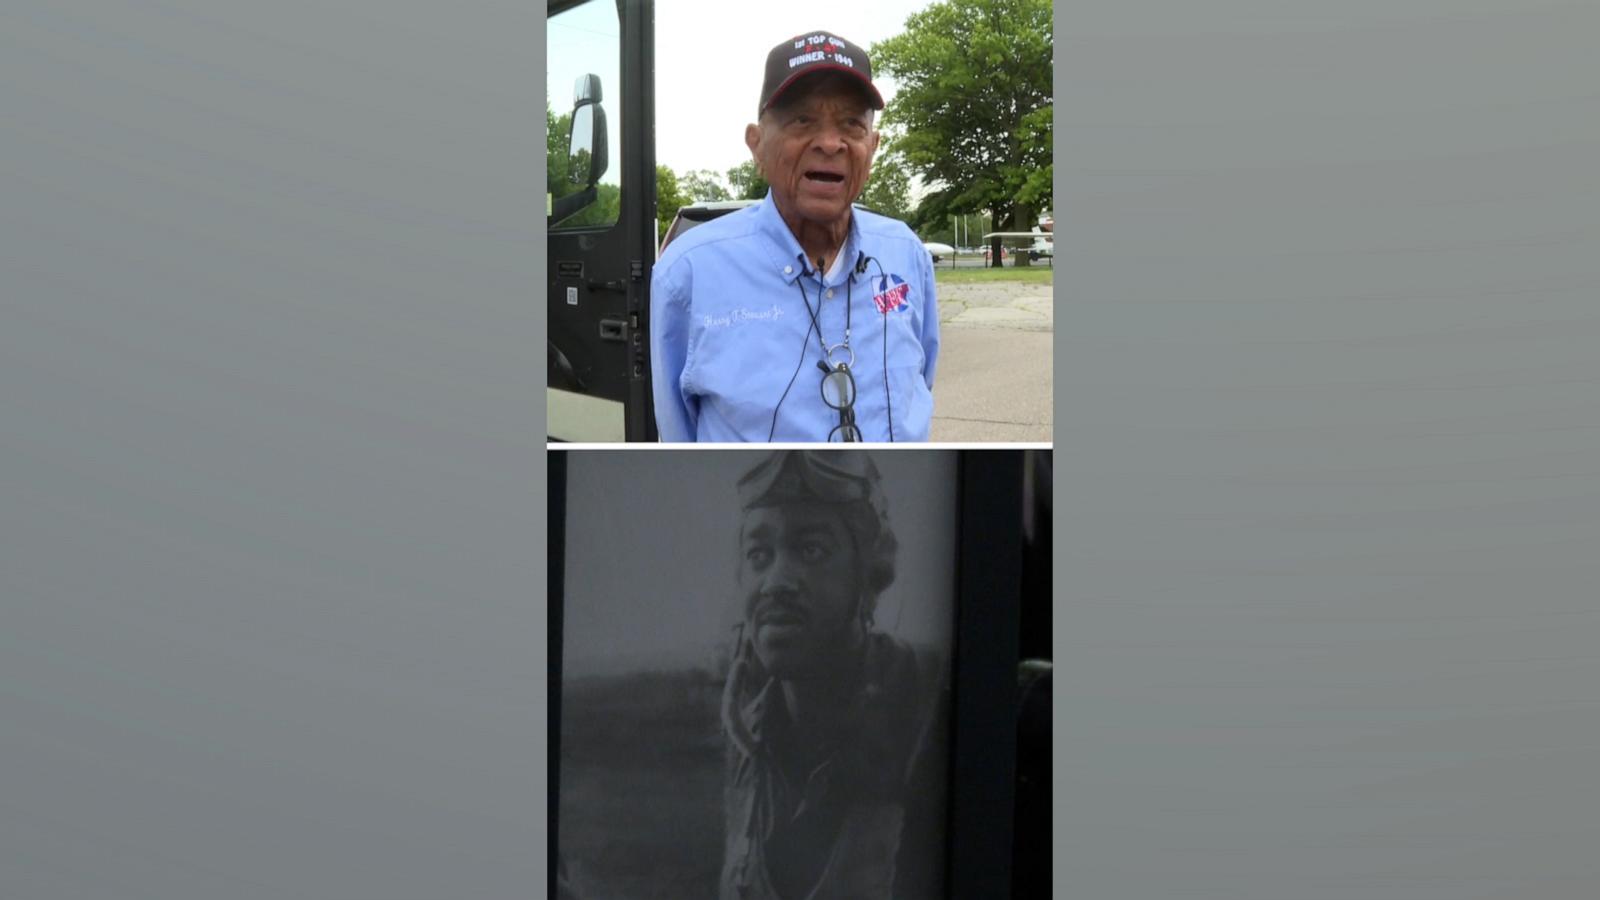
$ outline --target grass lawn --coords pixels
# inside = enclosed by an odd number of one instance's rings
[[[936,284],[959,283],[1018,282],[1032,284],[1052,284],[1053,270],[1048,263],[1039,263],[1026,268],[1015,268],[1009,265],[999,269],[989,268],[950,268],[948,264],[935,266]]]

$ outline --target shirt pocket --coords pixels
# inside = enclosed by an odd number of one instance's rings
[[[891,370],[913,367],[919,371],[924,370],[926,359],[921,336],[922,312],[918,307],[904,307],[884,314],[886,348],[878,348],[888,356],[887,367]]]
[[[913,432],[926,430],[932,402],[924,377],[925,359],[913,309],[904,309],[882,314],[881,326],[866,332],[859,344],[852,343],[856,361],[854,367],[857,388],[856,419],[867,441],[888,441],[923,440]]]
[[[931,392],[927,386],[922,367],[919,363],[913,366],[891,367],[888,374],[892,399],[892,408],[886,411],[893,424],[893,437],[895,441],[926,441],[933,409],[933,400]]]

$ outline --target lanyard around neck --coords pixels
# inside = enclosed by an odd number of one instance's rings
[[[796,279],[796,284],[814,327],[824,359],[831,368],[850,367],[854,361],[854,354],[850,344],[853,303],[853,275],[847,274],[846,322],[842,341],[830,347],[824,339],[819,316],[821,307],[822,295],[820,286],[817,308],[813,309],[802,283],[803,277],[810,272],[802,254],[800,258],[802,265],[802,276]],[[835,351],[843,350],[847,357],[837,363],[834,358]],[[824,274],[819,267],[819,285]]]

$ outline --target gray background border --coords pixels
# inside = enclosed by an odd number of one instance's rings
[[[1058,897],[1253,900],[1439,900],[1586,897],[1600,881],[1600,781],[1590,777],[1600,736],[1594,693],[1600,676],[1600,244],[1600,68],[1591,43],[1600,26],[1597,4],[1500,0],[1315,3],[1158,1],[1057,6],[1057,416]]]
[[[493,898],[541,896],[546,875],[543,350],[543,18],[537,3],[46,3],[0,4],[0,538],[0,895],[9,898]]]
[[[0,894],[34,897],[524,897],[544,883],[542,333],[538,118],[515,113],[543,78],[537,6],[280,3],[248,8],[172,0],[139,8],[13,2],[0,9],[0,422]],[[1291,4],[1229,0],[1058,7],[1058,345],[1060,895],[1099,898],[1568,898],[1596,881],[1596,573],[1597,193],[1594,4],[1495,0]]]

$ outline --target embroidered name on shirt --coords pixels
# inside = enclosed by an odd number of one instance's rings
[[[752,310],[742,307],[731,311],[726,315],[718,317],[710,316],[702,316],[703,327],[710,328],[714,327],[721,328],[748,321],[767,321],[779,319],[784,315],[784,311],[775,304],[769,308],[761,310]]]
[[[874,301],[878,312],[885,313],[896,310],[904,310],[907,305],[907,300],[909,293],[909,285],[903,279],[896,275],[891,274],[886,277],[875,278],[875,292]]]

